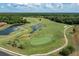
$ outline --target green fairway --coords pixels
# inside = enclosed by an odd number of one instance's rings
[[[31,41],[31,45],[36,45],[34,46],[45,44],[51,42],[53,39],[50,37],[42,37],[40,38],[36,38],[29,40]]]

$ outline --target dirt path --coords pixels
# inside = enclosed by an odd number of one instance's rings
[[[51,54],[56,52],[64,48],[68,45],[68,40],[66,34],[66,30],[72,27],[72,26],[69,27],[65,26],[64,32],[65,44],[59,48],[54,50],[47,53],[41,54],[34,54],[31,56],[43,56]]]

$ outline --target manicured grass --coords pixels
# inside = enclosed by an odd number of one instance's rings
[[[46,53],[50,51],[54,50],[60,47],[64,44],[64,34],[63,36],[64,28],[64,24],[57,23],[49,20],[47,19],[41,18],[27,17],[27,19],[30,23],[31,24],[26,24],[20,27],[23,27],[21,28],[20,29],[16,31],[11,33],[12,34],[5,36],[7,37],[6,39],[4,35],[3,37],[2,35],[2,39],[0,36],[1,39],[0,40],[0,46],[1,46],[10,50],[20,53],[27,55],[37,54],[42,53]],[[9,45],[5,43],[9,40],[13,40],[16,39],[16,38],[20,40],[21,44],[22,42],[25,47],[25,49],[21,49],[14,47],[13,47],[10,45]],[[36,30],[34,33],[30,33],[30,31],[32,31],[32,30],[31,26],[37,24],[40,23],[44,25],[44,28],[43,26],[40,30]],[[26,36],[30,35],[30,37],[29,38]],[[41,21],[38,20],[41,19]]]
[[[47,37],[36,38],[29,40],[31,41],[31,45],[35,46],[39,45],[46,44],[52,41],[52,39],[49,35],[49,37],[45,36]]]

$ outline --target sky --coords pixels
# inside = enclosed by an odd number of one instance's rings
[[[79,0],[0,0],[0,3],[16,3],[21,4],[34,3],[79,3]]]
[[[47,0],[40,0],[38,1],[38,0],[0,0],[0,12],[70,12],[71,13],[71,12],[79,13],[79,3],[48,3],[48,2],[46,2]],[[54,0],[54,1],[57,1],[57,0]],[[40,3],[41,1],[42,3]],[[45,2],[44,4],[43,2]],[[50,2],[49,0],[48,1]],[[64,1],[67,1],[67,0]],[[51,1],[52,1],[52,0]],[[58,0],[59,1],[59,0]],[[61,0],[60,1],[61,1]],[[69,0],[68,1],[69,1]],[[73,1],[73,0],[72,0]],[[77,1],[77,0],[76,1]],[[7,4],[6,3],[7,3]],[[13,4],[12,4],[13,3]]]
[[[18,3],[18,4],[27,4],[27,3],[42,3],[42,2],[47,2],[45,0],[0,0],[0,3]],[[51,0],[51,1],[53,1]],[[48,1],[47,1],[48,2]],[[49,2],[50,2],[50,1]]]
[[[67,13],[65,12],[73,13],[71,12],[79,13],[79,3],[34,3],[24,4],[10,3],[0,3],[0,12],[51,12],[56,13],[54,12],[58,13],[56,12],[62,12]]]
[[[29,2],[24,2],[27,0],[0,0],[0,3],[14,3],[23,4],[23,3],[27,4]]]

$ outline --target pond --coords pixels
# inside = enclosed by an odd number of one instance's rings
[[[10,33],[16,31],[14,30],[18,30],[16,28],[21,25],[23,24],[15,24],[5,29],[1,30],[0,31],[0,35],[9,35]]]

